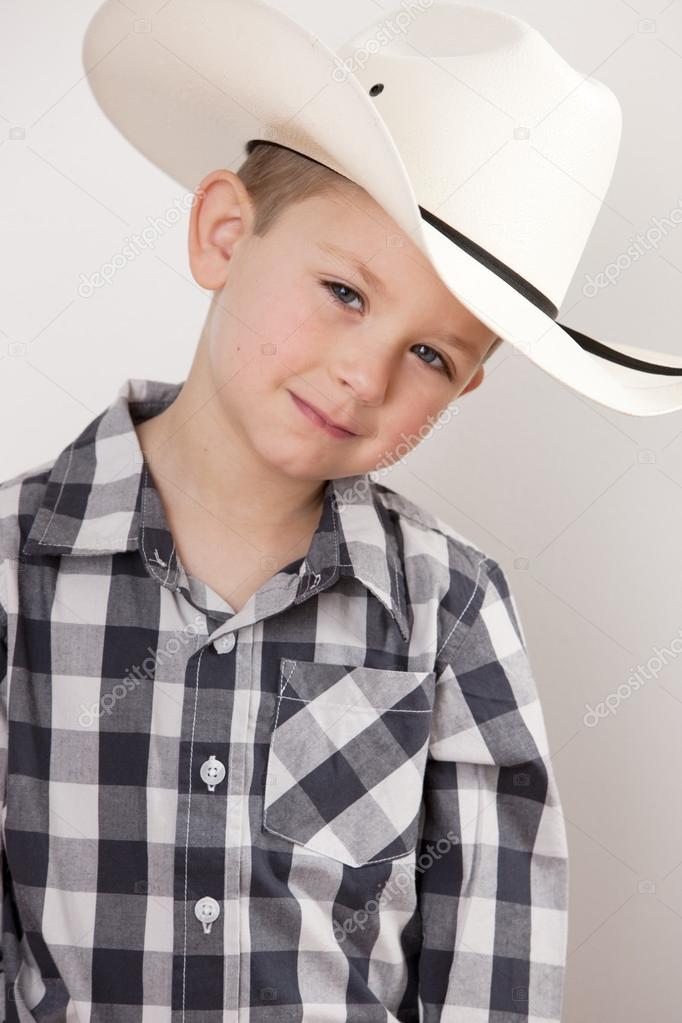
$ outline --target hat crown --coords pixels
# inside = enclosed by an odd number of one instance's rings
[[[622,113],[618,99],[607,86],[574,70],[537,30],[513,15],[451,2],[412,5],[386,14],[338,47],[339,76],[352,73],[368,93],[376,83],[384,86],[372,99],[395,141],[419,205],[438,216],[522,276],[558,308],[565,297],[611,181],[621,139]]]

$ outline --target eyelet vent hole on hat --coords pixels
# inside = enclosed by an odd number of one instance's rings
[[[373,97],[379,94],[383,91],[384,87],[383,83],[377,83],[371,87],[369,91],[369,95]]]

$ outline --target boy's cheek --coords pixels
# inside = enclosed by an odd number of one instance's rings
[[[390,421],[385,424],[382,431],[387,441],[396,444],[409,444],[411,448],[423,439],[428,428],[429,408],[418,403],[401,414],[393,416]]]

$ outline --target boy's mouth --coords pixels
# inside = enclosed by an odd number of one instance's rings
[[[347,438],[357,436],[353,432],[335,424],[326,419],[322,413],[290,391],[289,392],[294,402],[303,414],[312,422],[330,435],[339,438]]]

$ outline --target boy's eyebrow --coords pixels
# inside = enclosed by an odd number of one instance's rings
[[[330,255],[340,258],[348,263],[363,279],[369,288],[373,288],[380,294],[385,297],[387,296],[387,288],[383,281],[376,275],[370,269],[365,262],[360,259],[353,253],[331,243],[319,244],[318,247]]]
[[[318,247],[329,254],[342,259],[358,272],[368,286],[373,287],[383,296],[387,296],[387,289],[383,281],[372,272],[364,261],[359,258],[356,254],[332,243],[318,243]],[[436,335],[443,342],[468,354],[473,358],[478,357],[478,346],[473,342],[467,340],[455,334],[444,333]]]

